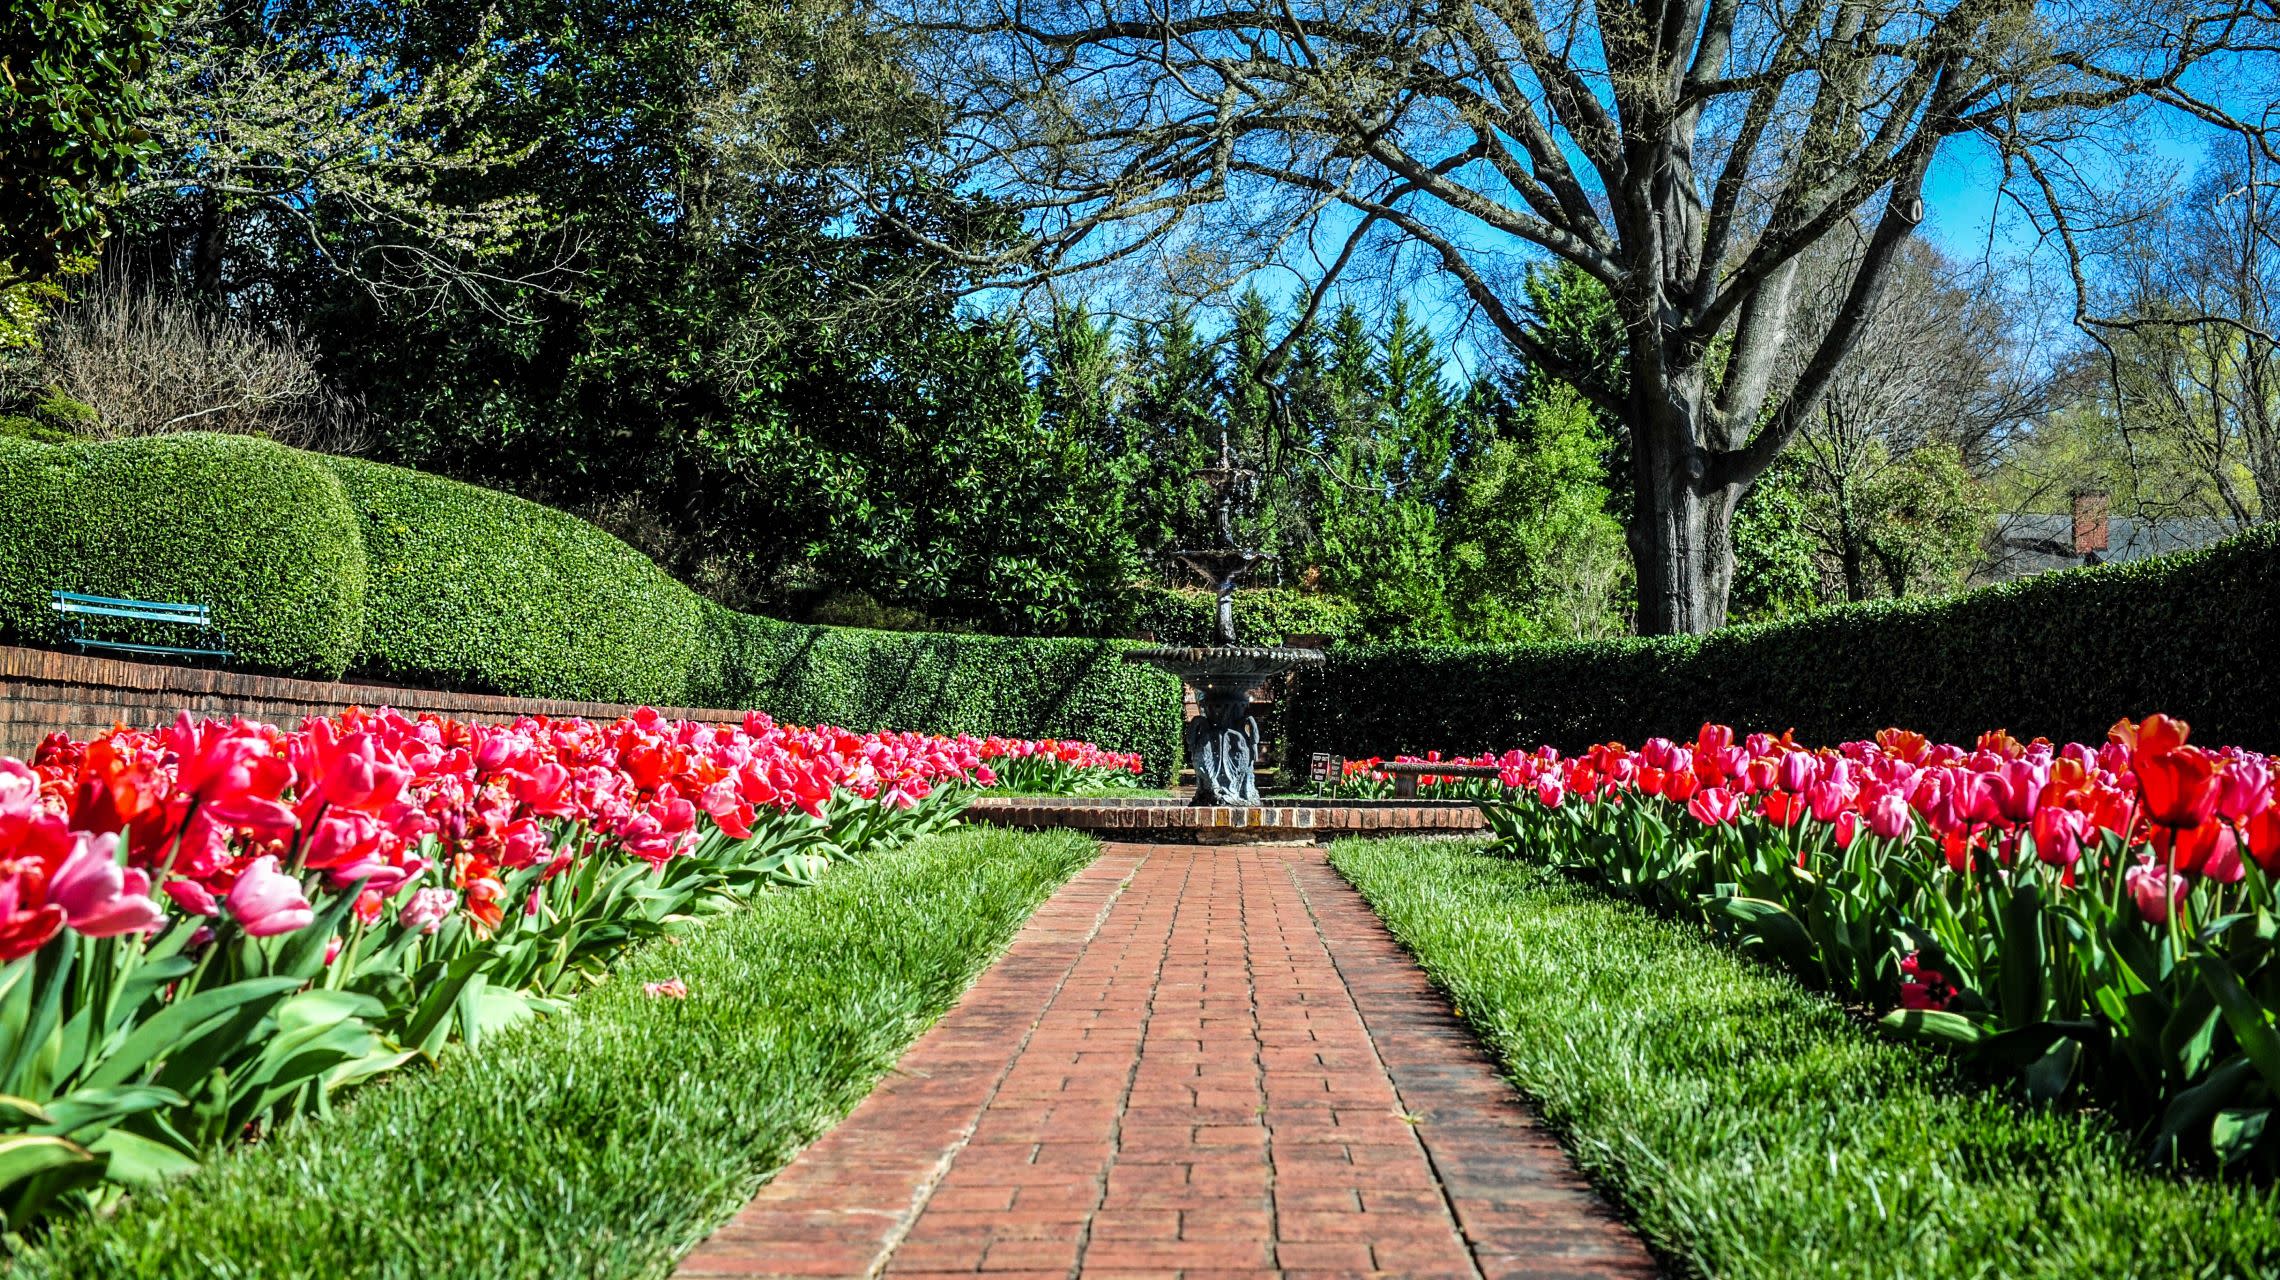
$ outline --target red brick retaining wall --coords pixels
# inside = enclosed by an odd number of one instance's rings
[[[408,713],[431,711],[456,717],[500,720],[526,714],[611,720],[631,709],[623,704],[519,698],[407,688],[368,683],[326,682],[124,660],[0,645],[0,754],[28,758],[44,736],[60,730],[84,738],[121,724],[147,728],[171,720],[179,710],[207,716],[237,715],[292,727],[302,717],[335,713],[350,706],[389,706]],[[741,718],[740,709],[659,708],[674,718],[727,722]]]

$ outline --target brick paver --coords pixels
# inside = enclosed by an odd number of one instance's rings
[[[1363,902],[1312,848],[1114,845],[1037,912],[1010,949],[849,1118],[801,1154],[737,1216],[684,1260],[680,1276],[1094,1277],[1409,1276],[1570,1278],[1654,1275],[1650,1256],[1599,1200]]]

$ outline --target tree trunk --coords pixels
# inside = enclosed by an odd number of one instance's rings
[[[194,285],[201,300],[220,311],[227,303],[224,274],[227,239],[227,231],[221,197],[209,191],[200,198],[192,265]]]
[[[1700,634],[1724,625],[1734,568],[1731,525],[1742,487],[1707,482],[1707,459],[1696,445],[1692,425],[1703,393],[1699,386],[1680,390],[1662,402],[1642,405],[1633,427],[1634,513],[1629,535],[1637,577],[1638,602],[1636,628],[1641,634]],[[1634,393],[1634,406],[1645,398]]]

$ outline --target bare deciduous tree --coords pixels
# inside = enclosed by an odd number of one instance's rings
[[[1887,590],[1900,595],[1916,586],[1902,570],[1910,563],[1936,562],[1946,580],[1968,571],[1980,537],[1974,510],[1930,511],[1925,500],[1988,470],[2010,433],[2044,409],[2050,380],[2020,353],[2022,324],[2000,289],[1978,272],[1966,272],[1920,240],[1904,246],[1851,351],[1841,363],[1792,447],[1808,492],[1805,525],[1846,598],[1857,600],[1874,593],[1873,575],[1881,570]],[[1894,506],[1909,507],[1915,519],[1901,518]],[[1804,312],[1810,328],[1816,319],[1810,305]],[[1822,278],[1841,277],[1844,271],[1823,271]]]
[[[263,435],[300,447],[339,453],[355,453],[361,443],[357,407],[333,391],[292,333],[274,336],[231,316],[203,312],[185,302],[113,283],[100,287],[60,315],[49,327],[38,354],[44,378],[59,391],[94,408],[100,419],[87,428],[99,439],[199,431]]]
[[[972,252],[968,260],[1016,283],[1154,257],[1180,274],[1224,277],[1314,251],[1322,256],[1316,298],[1339,273],[1388,243],[1419,251],[1523,357],[1560,373],[1558,356],[1532,341],[1519,300],[1520,267],[1549,253],[1581,266],[1613,292],[1627,331],[1626,385],[1603,406],[1624,417],[1634,442],[1632,539],[1642,631],[1703,631],[1721,623],[1732,572],[1730,521],[1737,502],[1811,418],[1869,318],[1898,253],[1923,219],[1925,175],[1946,140],[1973,134],[1992,143],[2018,187],[2064,239],[2110,170],[2067,153],[2157,107],[2256,136],[2256,130],[2188,90],[2188,74],[2213,58],[2259,56],[2273,46],[2273,12],[2245,0],[1464,0],[904,0],[907,21],[934,39],[929,81],[953,108],[953,181],[984,186],[1028,221],[1023,254]],[[1799,278],[1826,236],[1862,224],[1868,235],[1833,281]],[[1822,325],[1801,325],[1801,297],[1818,284],[1839,299]]]
[[[2185,199],[2125,247],[2130,267],[2121,290],[2120,319],[2106,325],[2107,393],[2132,469],[2168,466],[2192,477],[2180,488],[2184,515],[2213,517],[2239,528],[2280,515],[2280,199],[2272,164],[2253,151],[2239,150],[2206,167]]]

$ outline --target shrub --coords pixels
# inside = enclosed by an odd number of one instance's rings
[[[1968,739],[1982,729],[2001,725],[2021,734],[2099,741],[2113,720],[2158,709],[2187,719],[2206,738],[2262,748],[2280,747],[2280,598],[2280,529],[2266,527],[2186,555],[2037,576],[1948,598],[1876,601],[1825,610],[1790,622],[1731,628],[1703,637],[1632,638],[1592,643],[1491,646],[1386,645],[1335,649],[1288,704],[1286,732],[1294,750],[1369,754],[1549,744],[1573,750],[1597,741],[1689,736],[1704,720],[1793,729],[1810,740],[1858,739],[1896,722],[1938,737]]]
[[[1249,644],[1277,644],[1288,635],[1315,634],[1338,638],[1359,634],[1359,607],[1343,596],[1309,593],[1286,588],[1240,589],[1234,605],[1239,640]],[[1131,590],[1133,629],[1154,635],[1159,643],[1178,645],[1218,644],[1215,593],[1197,588],[1167,588],[1150,585]]]
[[[941,633],[897,633],[791,624],[706,605],[705,667],[693,682],[693,695],[701,705],[763,708],[782,719],[859,728],[913,728],[933,732],[1087,739],[1109,750],[1141,753],[1149,782],[1161,782],[1176,768],[1180,750],[1179,683],[1162,671],[1123,663],[1118,642],[1077,639],[1028,639]]]
[[[331,457],[323,461],[339,476],[357,520],[369,563],[369,620],[357,660],[358,669],[377,677],[516,696],[689,705],[688,675],[703,637],[700,599],[627,544],[572,516],[501,493],[375,463]]]
[[[1170,675],[1121,663],[1118,642],[900,633],[796,625],[734,612],[699,597],[628,545],[578,518],[507,495],[380,464],[311,455],[252,437],[188,435],[54,447],[0,437],[0,638],[52,645],[61,636],[47,594],[56,589],[213,604],[244,666],[329,679],[349,670],[404,683],[509,695],[767,711],[780,719],[853,728],[1076,738],[1143,755],[1154,781],[1178,764],[1180,686]]]
[[[262,441],[235,437],[183,435],[99,444],[47,445],[0,435],[0,637],[44,644],[58,644],[64,631],[49,599],[54,590],[210,605],[240,667],[329,678],[343,674],[356,652],[366,617],[366,561],[354,518],[338,480],[315,458]],[[179,627],[114,633],[161,643],[189,643]]]

